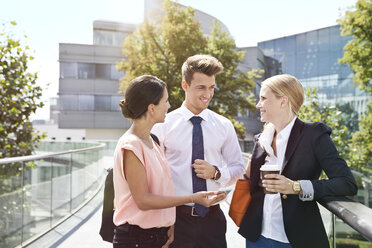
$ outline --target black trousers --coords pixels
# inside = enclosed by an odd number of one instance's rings
[[[221,209],[215,211],[211,211],[204,217],[196,217],[178,210],[176,214],[175,233],[174,242],[169,246],[172,248],[226,248],[227,244],[225,235],[226,233],[226,219]]]
[[[168,241],[168,236],[167,232],[170,227],[155,228],[145,229],[138,227],[140,226],[132,225],[126,223],[115,228],[114,233],[113,244],[113,248],[160,248]]]

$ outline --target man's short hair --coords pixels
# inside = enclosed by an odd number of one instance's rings
[[[190,84],[194,74],[196,72],[202,73],[211,76],[217,75],[223,71],[223,66],[220,61],[219,61],[215,58],[212,56],[208,55],[204,55],[198,54],[200,55],[195,55],[188,58],[184,63],[182,67],[182,80],[186,81],[189,85]]]

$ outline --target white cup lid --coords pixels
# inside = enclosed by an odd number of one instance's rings
[[[264,164],[266,165],[262,165],[260,169],[262,171],[280,171],[280,166],[275,164]]]

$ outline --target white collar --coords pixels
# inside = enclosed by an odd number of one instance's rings
[[[258,140],[258,141],[261,146],[270,156],[275,154],[271,146],[273,139],[274,134],[275,132],[275,128],[273,124],[269,123],[265,126],[265,127]],[[294,117],[292,121],[283,129],[278,133],[278,137],[280,135],[282,139],[288,139],[289,137],[295,121],[297,117]]]
[[[186,121],[190,120],[193,116],[200,116],[203,120],[208,121],[209,117],[208,112],[209,111],[208,109],[204,109],[202,112],[197,115],[196,115],[193,113],[186,107],[185,102],[183,102],[180,108],[180,111],[185,121]]]
[[[279,136],[280,135],[283,140],[288,140],[293,126],[296,119],[296,117],[288,124],[287,125],[287,126],[279,132],[277,136]]]

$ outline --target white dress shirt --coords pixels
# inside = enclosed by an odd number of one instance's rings
[[[220,188],[235,182],[245,171],[243,159],[237,136],[231,122],[226,118],[208,109],[206,109],[198,115],[203,119],[201,125],[203,134],[204,152],[204,160],[213,165],[217,166],[221,173],[221,177],[216,181],[212,179],[207,180],[207,191],[214,191]],[[183,103],[181,107],[167,114],[165,122],[156,124],[151,131],[158,136],[160,143],[172,172],[172,176],[175,187],[175,194],[179,196],[193,194],[192,177],[192,136],[193,126],[190,120],[191,117],[195,116]],[[223,160],[225,164],[223,167]]]
[[[283,215],[280,194],[265,194],[264,205],[263,209],[262,232],[261,234],[265,237],[285,243],[289,243],[284,228]],[[271,146],[275,130],[273,125],[269,125],[264,131],[259,138],[260,145],[263,146],[268,155],[265,159],[265,164],[278,164],[281,168],[280,174],[284,170],[283,166],[288,140],[296,118],[296,116],[288,125],[277,134],[276,139],[276,146],[277,156],[274,155],[274,152]],[[298,197],[303,201],[310,200],[309,194],[312,196],[313,188],[311,182],[308,180],[301,180],[300,182],[302,190],[306,191],[305,198],[302,194]]]

